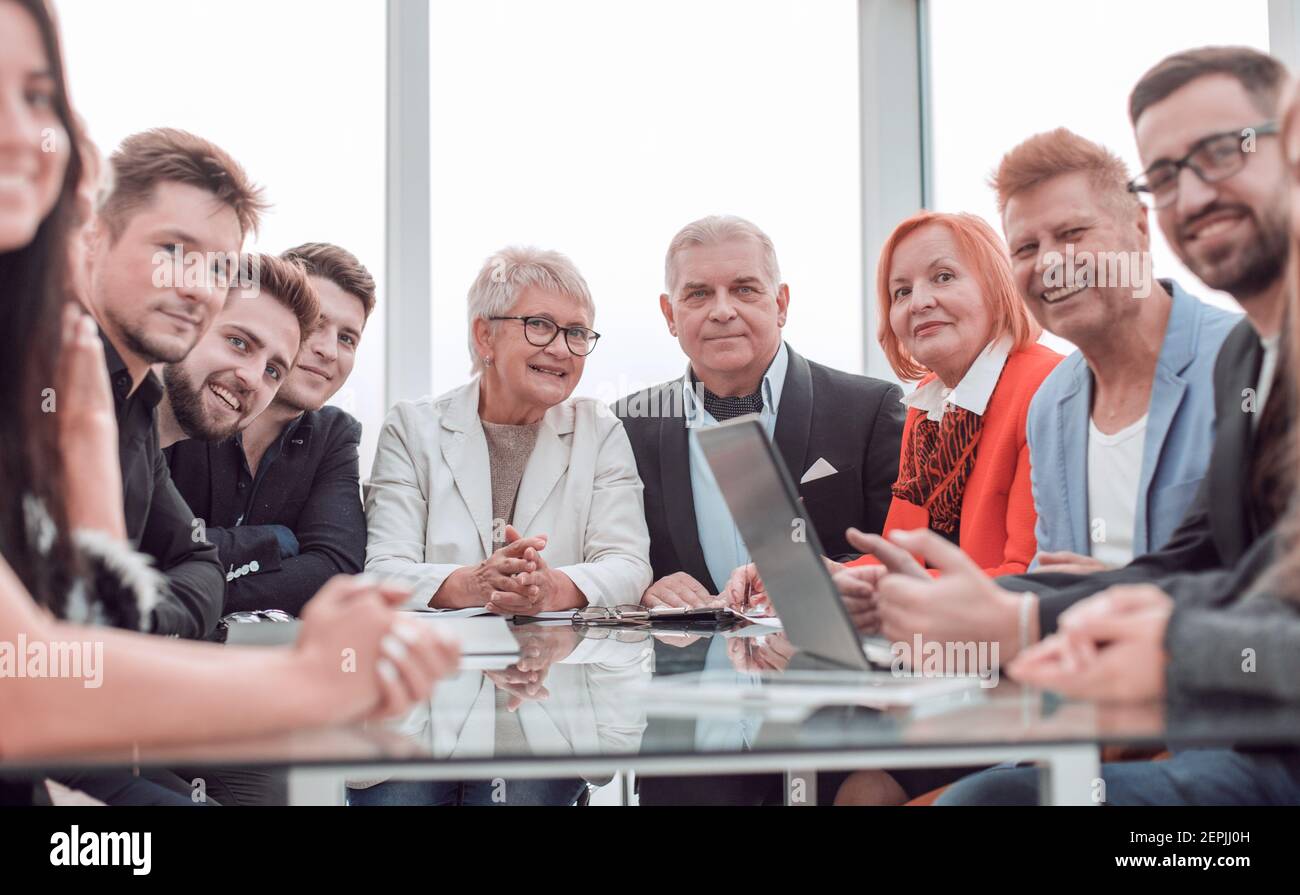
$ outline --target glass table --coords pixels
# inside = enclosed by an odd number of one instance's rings
[[[815,804],[816,771],[956,767],[1032,761],[1043,767],[1042,801],[1046,804],[1095,804],[1102,745],[1292,747],[1300,742],[1300,706],[1204,699],[1192,705],[1109,706],[1067,701],[996,678],[947,683],[907,705],[888,705],[915,682],[832,672],[799,670],[800,657],[780,633],[769,631],[686,631],[583,627],[554,623],[511,626],[521,654],[509,667],[463,671],[440,683],[432,699],[397,721],[200,745],[47,756],[20,762],[0,762],[0,772],[41,774],[77,769],[191,766],[250,766],[288,768],[291,804],[344,804],[347,786],[364,787],[386,780],[438,780],[447,781],[580,778],[600,786],[620,774],[628,800],[630,774],[674,776],[785,773],[787,804]]]

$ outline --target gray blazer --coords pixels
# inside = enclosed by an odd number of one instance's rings
[[[1300,700],[1300,603],[1276,596],[1267,570],[1274,557],[1275,539],[1265,538],[1257,541],[1232,571],[1216,575],[1190,577],[1178,593],[1165,638],[1165,649],[1170,658],[1167,674],[1168,692],[1174,698],[1216,693],[1294,701]]]

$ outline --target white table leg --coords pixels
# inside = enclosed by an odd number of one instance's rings
[[[1099,747],[1092,744],[1055,747],[1051,748],[1044,760],[1040,785],[1040,803],[1047,805],[1098,805],[1103,802],[1104,786],[1101,776]]]
[[[345,778],[339,769],[321,768],[291,768],[289,772],[288,791],[288,801],[291,806],[307,805],[314,806],[341,806],[345,804]]]

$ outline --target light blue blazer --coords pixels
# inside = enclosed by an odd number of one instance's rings
[[[1213,373],[1219,347],[1242,315],[1215,308],[1186,293],[1175,281],[1159,281],[1172,296],[1171,310],[1152,388],[1139,485],[1135,498],[1134,557],[1162,547],[1181,521],[1206,472],[1213,442],[1215,416]],[[1036,535],[1038,551],[1070,551],[1085,555],[1091,554],[1088,511],[1087,456],[1093,377],[1081,353],[1075,350],[1043,382],[1030,405],[1027,432],[1031,463],[1031,479],[1037,517]]]

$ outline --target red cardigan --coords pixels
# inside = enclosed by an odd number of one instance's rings
[[[1035,525],[1036,519],[1031,483],[1026,429],[1029,404],[1041,383],[1063,357],[1038,343],[1009,355],[984,414],[974,465],[963,495],[958,545],[990,576],[1024,573],[1036,553]],[[929,528],[927,510],[894,496],[882,532]],[[902,442],[907,444],[923,411],[913,408],[908,411]],[[878,562],[869,554],[848,564],[860,565]],[[931,374],[918,383],[918,387],[937,378]]]

